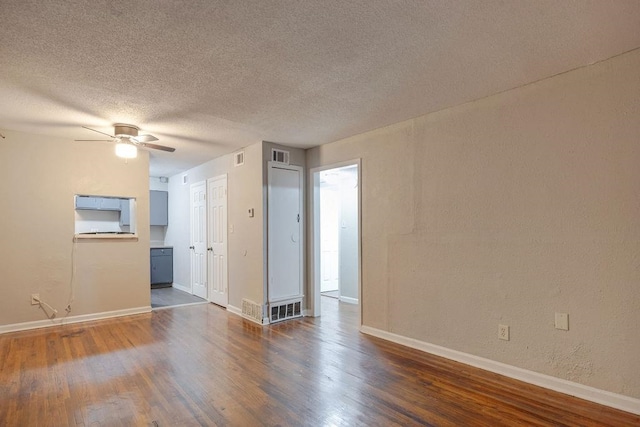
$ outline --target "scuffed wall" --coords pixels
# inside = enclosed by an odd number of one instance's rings
[[[140,149],[138,158],[125,161],[115,156],[112,145],[99,143],[79,143],[63,139],[3,130],[6,137],[0,144],[0,169],[2,176],[0,183],[0,236],[0,325],[47,320],[45,312],[30,303],[32,293],[39,293],[42,300],[58,310],[57,319],[65,318],[65,310],[73,294],[74,298],[69,316],[86,315],[121,310],[150,307],[149,234],[149,202],[148,153]],[[132,197],[137,199],[137,240],[81,240],[74,244],[75,194]]]
[[[362,300],[364,325],[500,362],[640,399],[640,333],[640,123],[640,50],[616,58],[497,95],[309,150],[307,154],[308,169],[354,158],[362,158]],[[570,331],[554,329],[554,312],[569,313]],[[500,341],[496,336],[498,323],[511,326],[511,341]]]

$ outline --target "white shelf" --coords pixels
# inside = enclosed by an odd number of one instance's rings
[[[138,234],[75,234],[74,237],[75,240],[119,240],[138,241]]]

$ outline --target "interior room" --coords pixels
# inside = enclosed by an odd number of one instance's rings
[[[167,2],[41,2],[4,1],[0,6],[0,195],[0,233],[0,425],[640,425],[640,167],[640,1],[603,1],[305,2],[221,1]]]

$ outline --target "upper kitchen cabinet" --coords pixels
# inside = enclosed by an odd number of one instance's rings
[[[108,210],[119,211],[121,208],[120,203],[120,198],[109,197],[83,196],[79,195],[75,197],[76,207],[75,205],[76,210]]]
[[[120,202],[120,226],[130,226],[131,224],[131,212],[130,205],[131,201],[128,199],[121,199]]]
[[[150,190],[150,226],[168,226],[168,191],[162,191]]]

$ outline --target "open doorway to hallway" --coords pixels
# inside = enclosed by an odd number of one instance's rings
[[[354,161],[311,170],[312,193],[312,216],[313,232],[312,237],[313,257],[312,268],[314,296],[313,303],[313,316],[320,316],[322,300],[326,297],[338,299],[341,303],[359,304],[360,296],[360,240],[359,161]]]

